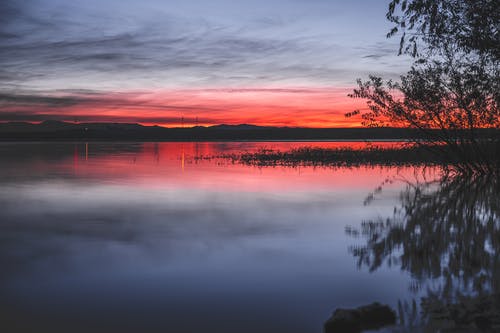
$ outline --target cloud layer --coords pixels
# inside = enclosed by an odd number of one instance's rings
[[[361,101],[354,101],[346,97],[347,90],[338,88],[264,89],[251,88],[247,89],[201,89],[165,90],[153,92],[100,93],[84,91],[80,92],[59,92],[57,98],[53,93],[49,96],[33,95],[0,94],[0,104],[3,110],[0,114],[0,121],[42,121],[51,119],[64,121],[139,122],[145,124],[157,124],[166,126],[193,125],[235,124],[246,123],[275,126],[305,126],[312,127],[359,126],[359,119],[346,119],[343,115],[354,107],[363,107]]]
[[[113,116],[109,109],[129,110],[121,117],[133,120],[135,110],[138,121],[146,118],[149,113],[165,112],[165,118],[169,118],[171,113],[194,109],[216,119],[217,110],[233,106],[220,97],[221,105],[209,104],[202,98],[172,105],[164,94],[172,93],[173,98],[179,98],[179,91],[230,88],[254,89],[263,87],[266,93],[277,88],[306,87],[309,91],[331,87],[338,89],[354,84],[355,79],[373,72],[394,78],[405,68],[407,60],[395,56],[397,48],[394,41],[386,41],[383,36],[387,29],[383,22],[384,6],[365,0],[358,0],[351,3],[295,0],[256,1],[252,6],[245,1],[215,0],[211,2],[193,0],[181,4],[170,1],[93,1],[32,0],[22,1],[4,0],[0,6],[0,10],[6,18],[0,24],[0,120],[38,120],[48,116],[59,118],[71,117],[77,107],[81,112],[80,118],[100,115],[102,120]],[[133,107],[134,99],[121,102],[122,94],[137,94],[138,90],[151,97],[158,90],[165,96],[161,103],[141,101]],[[274,117],[270,108],[287,107],[277,101],[258,108],[270,118]],[[261,103],[248,100],[248,108],[232,107],[232,110],[254,110]],[[316,103],[312,100],[301,107],[311,110],[317,109]],[[381,13],[375,22],[372,18],[372,12]],[[84,105],[89,110],[86,117],[83,112]],[[255,118],[251,112],[246,123]]]

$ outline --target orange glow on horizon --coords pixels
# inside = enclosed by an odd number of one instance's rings
[[[75,122],[122,122],[169,127],[187,127],[200,126],[249,124],[262,126],[327,128],[332,127],[361,127],[361,117],[346,118],[345,113],[366,107],[365,101],[347,97],[352,88],[246,88],[244,89],[191,89],[163,90],[144,92],[107,93],[96,96],[77,96],[75,104],[65,105],[15,105],[16,110],[26,115],[33,115],[33,118],[54,119]]]

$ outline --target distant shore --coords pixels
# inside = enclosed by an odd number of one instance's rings
[[[0,141],[145,141],[171,142],[202,141],[338,141],[403,141],[421,139],[426,139],[419,131],[414,129],[385,127],[381,128],[307,128],[285,127],[271,127],[242,124],[238,125],[219,125],[207,127],[200,126],[185,128],[168,128],[156,126],[145,126],[138,124],[114,123],[74,123],[55,121],[47,121],[37,124],[18,122],[0,123]],[[500,132],[490,129],[483,129],[479,131],[480,137],[498,137]]]

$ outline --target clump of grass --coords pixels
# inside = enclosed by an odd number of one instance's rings
[[[366,165],[381,166],[424,165],[437,164],[446,162],[444,158],[437,158],[426,149],[416,146],[404,146],[406,147],[391,148],[369,147],[365,149],[339,148],[327,148],[303,147],[284,151],[268,149],[262,149],[256,152],[247,152],[239,154],[231,154],[219,156],[218,157],[231,159],[234,162],[256,166],[328,166],[339,167],[346,166],[348,167]]]
[[[467,153],[467,158],[457,159],[456,155],[444,143],[417,142],[419,143],[409,143],[396,147],[390,147],[368,146],[364,149],[348,148],[334,148],[302,147],[284,151],[269,149],[261,149],[255,152],[248,152],[205,157],[201,159],[225,159],[237,163],[255,166],[286,166],[290,167],[307,166],[327,167],[396,166],[440,166],[446,170],[464,174],[487,174],[500,175],[500,157],[497,144],[485,144],[487,154],[478,158],[473,146],[465,145],[461,148]]]

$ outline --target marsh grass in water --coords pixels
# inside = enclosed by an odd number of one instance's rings
[[[488,147],[489,162],[487,168],[481,163],[472,158],[464,161],[457,160],[453,154],[448,154],[446,145],[440,144],[427,144],[403,143],[402,146],[389,148],[367,145],[365,149],[303,147],[285,151],[269,149],[262,149],[256,152],[246,152],[235,154],[226,154],[215,157],[229,159],[235,163],[241,163],[246,165],[263,166],[314,166],[337,167],[378,166],[439,166],[464,173],[494,173],[499,170],[498,155],[496,151],[498,147],[494,144]],[[472,167],[478,163],[477,167]]]

